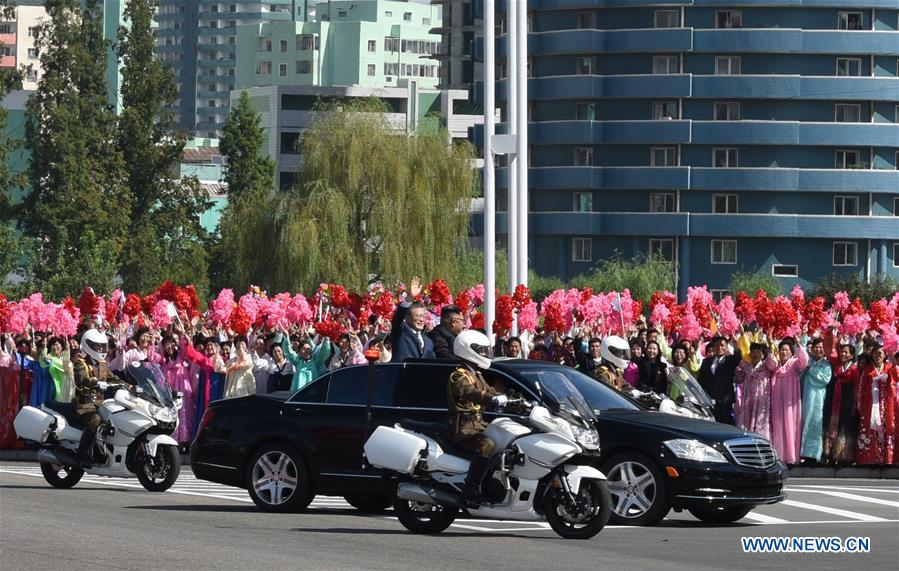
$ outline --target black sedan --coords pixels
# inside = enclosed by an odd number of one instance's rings
[[[266,511],[297,511],[306,507],[316,494],[344,496],[349,503],[362,510],[379,510],[389,505],[392,498],[391,482],[365,463],[362,447],[367,431],[405,419],[430,422],[446,422],[446,383],[455,364],[447,361],[409,361],[399,364],[348,367],[324,375],[294,394],[258,395],[212,402],[204,416],[189,456],[196,477],[247,489],[257,506]],[[491,385],[541,401],[541,380],[549,375],[564,375],[574,383],[597,413],[602,453],[598,462],[610,481],[614,518],[620,523],[647,525],[659,521],[671,509],[688,509],[703,521],[737,521],[757,505],[781,501],[786,469],[766,440],[734,427],[650,411],[612,389],[572,369],[544,362],[500,359],[485,374]]]

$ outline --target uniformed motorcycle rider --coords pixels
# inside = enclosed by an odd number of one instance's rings
[[[481,497],[481,485],[488,461],[495,448],[495,443],[483,433],[487,425],[482,416],[483,407],[493,404],[498,407],[504,406],[508,401],[507,397],[488,385],[480,371],[491,367],[492,348],[489,338],[479,331],[467,330],[458,334],[453,343],[453,350],[456,357],[462,359],[463,363],[450,374],[448,385],[449,421],[452,441],[463,449],[478,453],[471,461],[462,491],[464,499],[475,501]]]
[[[602,340],[600,352],[601,362],[593,372],[594,377],[606,384],[620,391],[631,387],[624,378],[623,373],[630,360],[630,347],[627,341],[619,336],[607,336]]]
[[[108,340],[106,335],[96,329],[90,329],[82,335],[80,347],[81,352],[72,358],[75,389],[74,405],[83,425],[82,433],[77,454],[80,463],[89,465],[95,462],[90,452],[101,418],[96,409],[104,399],[105,383],[112,381],[120,382],[108,369],[106,359],[108,348]]]

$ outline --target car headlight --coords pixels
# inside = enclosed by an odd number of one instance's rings
[[[677,457],[681,459],[710,463],[728,463],[727,459],[718,451],[712,447],[696,440],[688,439],[676,439],[663,442],[665,446]]]
[[[571,429],[577,443],[585,449],[588,450],[599,450],[599,443],[598,432],[594,429],[585,429],[579,426],[572,424]]]

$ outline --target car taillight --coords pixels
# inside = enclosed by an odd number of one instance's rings
[[[203,432],[208,425],[215,417],[215,409],[210,407],[206,409],[201,420],[198,428],[197,435],[198,436],[203,433]]]

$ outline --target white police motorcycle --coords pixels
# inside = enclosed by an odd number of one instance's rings
[[[101,420],[90,454],[97,462],[86,466],[80,463],[76,454],[82,434],[82,425],[73,403],[49,401],[38,407],[25,406],[14,419],[14,427],[19,437],[39,444],[37,456],[44,478],[53,487],[70,488],[78,483],[85,473],[102,476],[137,478],[147,491],[164,491],[170,488],[178,478],[181,461],[177,442],[171,435],[177,427],[181,393],[172,394],[159,367],[151,363],[137,363],[125,369],[123,376],[133,387],[130,391],[122,384],[108,383],[100,386],[107,398],[97,407]]]
[[[398,480],[394,507],[400,522],[414,533],[438,533],[449,527],[461,511],[471,517],[524,521],[547,521],[555,532],[564,538],[587,539],[599,534],[609,519],[611,502],[605,476],[592,465],[599,454],[599,440],[595,425],[595,416],[583,397],[564,375],[549,372],[540,379],[541,404],[513,398],[506,406],[517,406],[527,414],[516,418],[496,418],[483,432],[496,444],[482,487],[483,499],[474,502],[463,499],[462,488],[470,464],[445,437],[446,428],[443,424],[402,421],[394,427],[379,426],[364,445],[367,463],[384,470]]]

